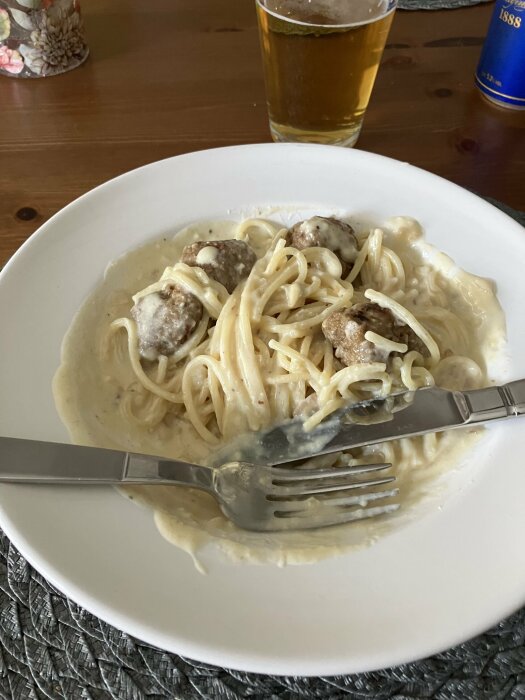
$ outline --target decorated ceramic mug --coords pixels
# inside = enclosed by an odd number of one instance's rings
[[[59,74],[75,68],[85,61],[88,55],[88,49],[85,42],[82,22],[78,0],[0,0],[0,74],[15,77],[35,78]]]

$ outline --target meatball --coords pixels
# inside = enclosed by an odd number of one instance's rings
[[[209,276],[221,284],[231,293],[239,283],[247,277],[256,261],[256,254],[244,241],[236,240],[222,240],[218,241],[210,241],[198,242],[185,246],[182,252],[181,262],[193,267],[197,266],[202,268]]]
[[[347,366],[358,363],[386,362],[390,353],[386,350],[379,348],[365,338],[365,334],[370,331],[398,343],[405,343],[409,350],[416,350],[424,355],[429,355],[426,347],[409,326],[398,322],[395,317],[389,309],[385,309],[374,303],[361,303],[349,308],[335,311],[322,322],[322,330],[325,336],[334,347],[336,357]]]
[[[183,287],[176,285],[168,285],[163,291],[150,293],[139,299],[132,309],[131,314],[136,322],[139,341],[139,350],[142,357],[148,360],[155,360],[161,355],[172,355],[190,336],[202,319],[203,307],[200,301],[192,294]]]
[[[352,228],[349,224],[335,218],[315,216],[307,220],[295,224],[288,233],[287,240],[288,244],[301,250],[310,247],[325,247],[335,253],[341,262],[342,266],[342,276],[347,277],[358,254],[358,244]]]

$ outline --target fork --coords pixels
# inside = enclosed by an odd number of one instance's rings
[[[393,465],[386,463],[353,466],[310,468],[306,466],[261,466],[246,462],[230,461],[215,467],[208,467],[165,458],[91,447],[0,437],[0,482],[43,484],[116,484],[182,485],[204,490],[215,497],[225,515],[241,528],[258,531],[271,531],[320,528],[387,514],[397,509],[400,505],[393,502],[377,503],[397,496],[398,488],[385,488],[396,479],[392,474],[383,474]]]
[[[224,514],[238,526],[246,530],[268,531],[297,530],[319,528],[356,521],[389,513],[399,509],[399,503],[373,505],[379,501],[395,497],[400,491],[396,488],[380,488],[395,481],[395,476],[390,474],[381,477],[378,473],[391,468],[391,463],[382,463],[356,466],[310,469],[298,467],[273,467],[256,465],[244,462],[229,462],[213,468],[184,463],[159,460],[159,478],[168,480],[164,483],[191,485],[211,493],[217,500]],[[127,480],[134,480],[132,475],[137,464],[141,470],[140,456],[133,455],[129,462]]]

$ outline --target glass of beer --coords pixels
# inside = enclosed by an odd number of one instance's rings
[[[275,141],[294,141],[353,146],[358,138],[392,20],[397,0],[256,0],[264,67],[271,134]]]

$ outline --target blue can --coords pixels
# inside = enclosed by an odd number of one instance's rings
[[[477,85],[483,94],[492,101],[502,106],[521,109],[525,109],[525,0],[497,0],[475,77]]]

